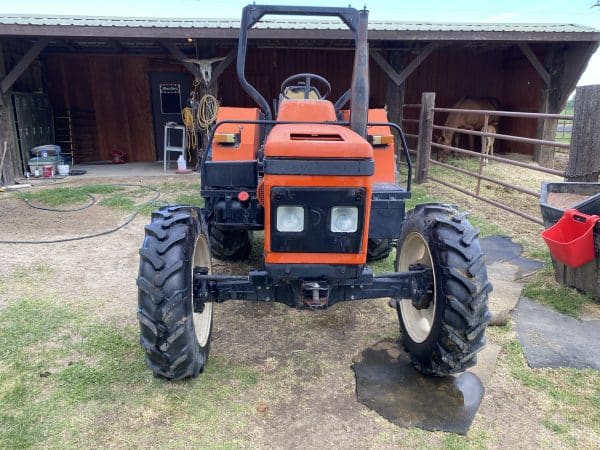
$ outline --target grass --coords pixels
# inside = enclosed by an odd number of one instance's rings
[[[560,285],[555,281],[554,274],[554,270],[551,264],[547,262],[544,269],[533,276],[532,280],[526,284],[522,292],[522,295],[548,305],[560,312],[569,316],[578,317],[581,309],[587,303],[593,303],[592,298],[573,289]]]
[[[562,440],[567,446],[575,448],[580,447],[578,439],[589,439],[590,431],[600,435],[600,378],[595,370],[582,370],[565,368],[561,369],[533,369],[529,368],[524,358],[522,349],[518,341],[512,340],[503,345],[501,362],[509,368],[511,376],[521,384],[538,392],[544,405],[545,416],[542,420],[542,425],[556,435],[557,439]]]
[[[26,192],[16,192],[17,198],[27,199],[35,204],[39,203],[50,207],[54,207],[82,203],[89,201],[89,195],[100,194],[104,195],[113,193],[125,189],[121,186],[109,185],[88,185],[79,187],[62,187],[46,189],[42,189]]]
[[[155,194],[143,186],[136,187],[132,186],[122,186],[111,184],[104,184],[73,187],[64,187],[40,189],[28,192],[17,192],[15,196],[22,199],[26,199],[34,204],[53,208],[86,203],[90,201],[90,195],[95,195],[98,205],[122,212],[130,213],[138,210],[143,215],[147,215],[158,207],[156,202],[148,202],[144,200]],[[172,181],[165,181],[157,187],[161,194],[160,201],[164,203],[182,204],[202,207],[205,203],[198,193],[198,182]]]
[[[91,441],[100,446],[149,446],[161,442],[165,445],[179,447],[174,439],[181,439],[181,446],[236,448],[244,443],[229,440],[226,432],[214,431],[239,428],[250,409],[239,399],[243,393],[257,384],[258,376],[254,371],[218,358],[212,358],[200,382],[168,383],[154,379],[145,366],[138,340],[137,327],[126,327],[89,320],[82,309],[60,306],[48,299],[21,299],[0,311],[0,359],[4,362],[0,368],[0,448],[51,448],[89,446]],[[143,414],[152,416],[152,422],[164,424],[152,433],[153,442],[136,442],[134,436],[146,437],[138,420]]]

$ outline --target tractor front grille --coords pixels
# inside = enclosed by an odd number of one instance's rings
[[[280,187],[273,187],[270,191],[270,231],[271,252],[317,253],[360,253],[365,219],[366,189],[361,187],[351,188]],[[282,232],[277,230],[277,206],[301,206],[304,210],[304,223],[303,230],[299,232]],[[358,223],[356,231],[349,233],[331,232],[331,218],[332,208],[345,206],[358,207]]]

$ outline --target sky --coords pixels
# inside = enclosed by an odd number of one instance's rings
[[[394,20],[438,22],[511,23],[566,23],[583,25],[600,29],[600,7],[593,7],[597,0],[453,0],[422,0],[416,1],[388,0],[323,0],[319,1],[293,0],[258,0],[259,4],[284,4],[326,6],[353,6],[359,9],[366,5],[370,12],[369,16],[371,20]],[[249,0],[104,0],[100,1],[90,0],[30,0],[23,2],[0,0],[0,14],[46,14],[93,15],[135,17],[177,17],[240,18],[241,8],[252,1]],[[600,49],[592,58],[578,85],[600,84]]]

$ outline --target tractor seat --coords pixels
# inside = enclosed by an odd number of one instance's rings
[[[285,88],[284,92],[280,101],[286,99],[300,100],[304,100],[304,87],[300,86],[290,86]],[[308,99],[317,100],[321,98],[319,91],[315,87],[310,87]]]
[[[277,120],[282,121],[324,122],[334,122],[337,120],[333,104],[329,100],[307,99],[296,100],[284,99],[280,103],[277,115]]]

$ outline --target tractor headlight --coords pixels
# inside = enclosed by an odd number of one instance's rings
[[[345,206],[343,207],[333,207],[331,214],[331,231],[341,233],[352,233],[357,231],[358,227],[358,207]]]
[[[278,232],[302,232],[304,229],[304,208],[300,206],[277,206],[277,222],[276,227]]]

